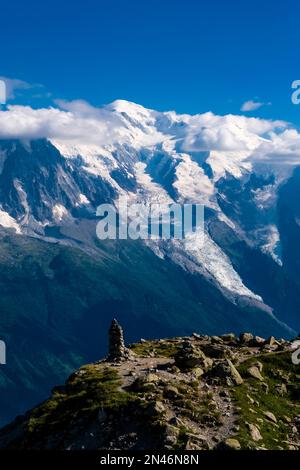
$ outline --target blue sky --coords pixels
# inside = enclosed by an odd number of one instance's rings
[[[174,109],[179,112],[196,113],[210,110],[216,113],[239,113],[243,102],[250,100],[272,103],[246,114],[270,118],[288,120],[300,125],[300,107],[291,104],[291,82],[300,78],[299,54],[300,34],[299,20],[300,2],[292,0],[274,2],[262,0],[246,1],[148,0],[89,0],[69,2],[57,1],[18,1],[4,2],[0,0],[1,25],[0,34],[0,75],[25,80],[26,82],[43,84],[44,88],[37,87],[34,91],[23,91],[23,97],[15,97],[19,102],[28,100],[30,94],[31,104],[38,106],[47,103],[46,94],[51,91],[54,98],[74,99],[83,98],[97,106],[118,99],[125,99],[160,110]]]

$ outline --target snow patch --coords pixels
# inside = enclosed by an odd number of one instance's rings
[[[191,203],[205,204],[207,206],[211,206],[210,197],[215,193],[214,186],[209,178],[205,174],[202,168],[197,163],[192,161],[189,155],[185,154],[180,154],[182,161],[176,166],[176,180],[173,184],[174,187],[178,192],[182,200]]]
[[[282,266],[283,264],[280,255],[280,235],[277,227],[273,224],[271,224],[264,228],[266,232],[266,242],[261,246],[261,250],[265,253],[269,254],[274,260],[278,265]]]
[[[63,205],[59,204],[55,204],[53,207],[52,212],[53,216],[56,221],[60,221],[69,214],[67,210]]]
[[[2,227],[9,228],[13,228],[19,235],[21,232],[21,230],[19,225],[14,218],[9,215],[8,213],[2,210],[0,210],[0,224]]]
[[[83,193],[79,194],[79,204],[77,205],[88,205],[90,202],[87,197],[83,194],[81,194]]]

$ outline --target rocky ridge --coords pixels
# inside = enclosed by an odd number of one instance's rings
[[[50,398],[0,431],[0,448],[33,449],[169,450],[250,449],[300,449],[300,368],[291,361],[291,342],[272,337],[267,340],[244,332],[238,339],[233,333],[220,336],[193,335],[189,337],[155,340],[142,340],[126,349],[121,328],[115,320],[110,330],[110,351],[108,358],[82,367],[70,376],[65,385],[54,388]]]

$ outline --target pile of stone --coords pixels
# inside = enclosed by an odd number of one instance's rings
[[[125,347],[124,339],[123,330],[122,328],[116,319],[113,319],[109,331],[109,352],[107,360],[111,362],[118,362],[129,359],[131,354],[129,349]]]

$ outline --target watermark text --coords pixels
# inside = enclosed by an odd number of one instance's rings
[[[294,350],[292,354],[292,363],[295,365],[299,365],[300,363],[300,340],[297,340],[292,343],[292,349]]]
[[[6,85],[4,81],[2,80],[0,80],[0,105],[2,104],[6,104],[6,95],[7,97],[6,90]]]
[[[299,105],[300,103],[300,80],[295,80],[292,84],[292,89],[294,90],[296,90],[292,93],[291,100],[294,105]]]
[[[204,229],[204,206],[200,204],[180,204],[176,203],[168,204],[148,203],[134,203],[130,204],[127,197],[120,197],[116,205],[108,204],[102,204],[98,206],[96,214],[100,219],[97,225],[96,231],[98,238],[102,240],[109,239],[155,240],[184,239],[190,234],[194,232],[201,233]]]
[[[6,363],[6,345],[4,341],[0,340],[0,365],[5,365]]]

